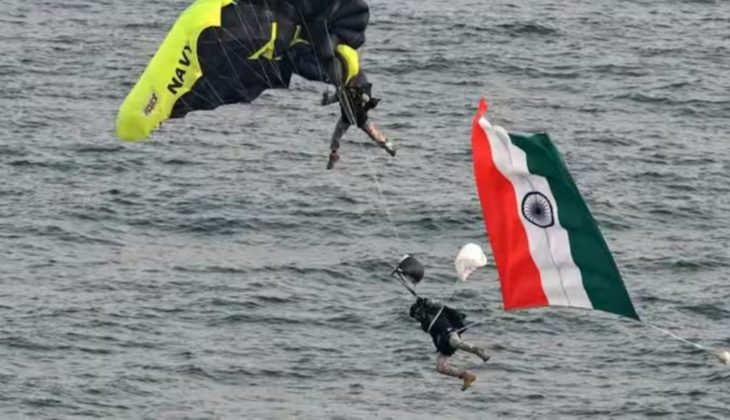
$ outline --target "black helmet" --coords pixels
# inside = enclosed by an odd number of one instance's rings
[[[424,319],[426,315],[426,310],[421,299],[417,299],[417,300],[410,308],[409,313],[410,317],[420,321]]]

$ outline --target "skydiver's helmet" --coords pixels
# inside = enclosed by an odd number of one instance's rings
[[[424,266],[414,257],[408,254],[401,258],[401,259],[396,267],[391,274],[397,274],[411,281],[415,286],[423,279],[425,272]]]
[[[352,89],[356,89],[370,97],[372,89],[372,83],[370,83],[364,71],[361,70],[347,82],[347,87]]]
[[[410,317],[420,322],[422,322],[426,317],[426,309],[421,299],[417,299],[415,303],[411,305],[409,313]]]

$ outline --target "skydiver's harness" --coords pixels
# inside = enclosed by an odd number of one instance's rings
[[[450,345],[450,337],[453,332],[459,335],[458,326],[452,325],[452,320],[448,319],[446,327],[443,323],[438,323],[431,325],[431,329],[426,327],[431,323],[425,323],[429,319],[428,314],[431,309],[436,309],[431,307],[422,299],[418,298],[417,302],[411,307],[410,316],[418,319],[421,323],[423,331],[431,335],[434,344],[438,352],[444,355],[449,356],[453,355],[457,350]],[[436,317],[445,315],[440,310]]]
[[[325,92],[323,96],[322,105],[328,105],[336,102],[340,102],[341,116],[333,133],[330,146],[331,152],[328,163],[327,169],[332,169],[339,158],[338,152],[341,138],[353,122],[375,142],[392,156],[395,156],[395,149],[390,141],[372,124],[368,120],[368,112],[377,106],[381,99],[371,96],[372,85],[367,82],[358,85],[357,79],[353,79],[343,87],[339,88],[331,95]]]
[[[356,86],[352,85],[341,88],[340,92],[335,92],[331,95],[325,92],[323,96],[322,105],[329,105],[333,103],[340,102],[340,95],[345,95],[346,104],[340,103],[341,107],[341,117],[350,124],[355,123],[359,128],[363,128],[367,122],[368,118],[367,113],[378,105],[380,98],[375,98],[371,96],[372,85],[367,83],[363,86]]]

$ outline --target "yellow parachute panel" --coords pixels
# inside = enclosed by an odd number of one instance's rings
[[[197,0],[182,13],[151,60],[137,83],[127,96],[118,113],[116,127],[118,136],[124,141],[137,141],[148,137],[164,120],[168,119],[177,100],[190,90],[202,74],[197,55],[197,40],[204,29],[221,25],[221,9],[234,2],[232,0]]]
[[[359,63],[359,57],[357,51],[351,47],[345,44],[341,44],[336,47],[336,52],[340,55],[346,64],[347,73],[345,77],[345,83],[348,82],[360,72]]]

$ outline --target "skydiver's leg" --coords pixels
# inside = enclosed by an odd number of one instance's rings
[[[449,361],[449,356],[439,354],[437,361],[437,371],[441,374],[454,377],[463,378],[469,372],[462,369],[455,368],[450,366]]]
[[[381,132],[372,124],[368,121],[366,121],[361,128],[366,134],[382,148],[384,148],[391,156],[395,156],[396,150],[393,144],[389,141],[385,135]]]
[[[492,357],[488,355],[484,349],[475,346],[463,340],[459,337],[458,333],[452,332],[449,337],[449,344],[452,348],[465,351],[476,355],[482,359],[485,363]]]
[[[449,366],[449,357],[443,354],[439,354],[437,361],[437,371],[444,375],[461,378],[463,381],[463,385],[462,390],[466,390],[476,379],[476,376],[466,370],[456,368]]]
[[[341,118],[338,121],[334,131],[331,138],[331,142],[330,146],[331,152],[327,166],[327,169],[333,169],[334,165],[339,159],[338,151],[340,146],[340,141],[348,129],[349,129],[350,125],[345,119]]]

